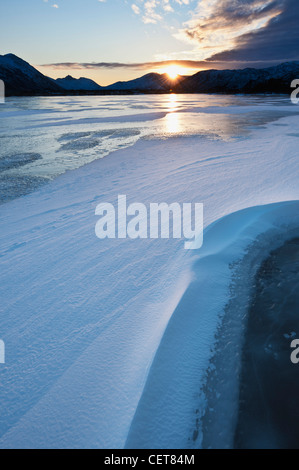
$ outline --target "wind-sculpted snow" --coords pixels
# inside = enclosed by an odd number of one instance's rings
[[[280,202],[299,200],[298,173],[298,137],[288,135],[298,133],[298,115],[276,115],[275,106],[272,114],[248,131],[235,134],[236,118],[224,114],[217,120],[214,114],[199,122],[218,134],[218,139],[192,136],[181,138],[177,126],[181,126],[179,114],[190,128],[197,115],[192,115],[189,121],[184,113],[171,113],[164,124],[170,129],[164,140],[138,140],[135,144],[59,177],[33,193],[0,206],[0,239],[2,268],[0,272],[1,320],[1,335],[6,347],[6,363],[0,370],[0,400],[2,407],[0,423],[0,447],[92,447],[115,448],[127,446],[193,447],[203,443],[202,416],[210,397],[204,394],[203,385],[216,342],[215,337],[230,299],[230,285],[233,278],[231,263],[243,257],[248,247],[260,234],[277,229],[282,237],[297,220],[298,204]],[[95,207],[102,202],[116,203],[119,194],[126,194],[128,202],[204,203],[205,232],[203,249],[192,253],[184,250],[184,240],[162,240],[98,239],[95,235]],[[67,126],[59,128],[54,144],[47,131],[39,137],[40,128],[33,136],[35,142],[44,141],[43,164],[49,151],[55,165],[77,157],[56,151],[65,143],[92,137],[84,135],[56,140],[72,132]],[[224,402],[229,410],[236,384],[230,383],[228,397]],[[74,127],[74,132],[88,132],[88,127]],[[39,160],[28,165],[33,173]],[[89,132],[106,130],[95,126]],[[176,138],[169,138],[171,128]],[[191,129],[198,133],[198,126]]]
[[[199,259],[194,262],[192,280],[175,310],[171,318],[158,349],[131,427],[126,446],[130,448],[197,448],[203,445],[207,448],[232,448],[238,411],[238,397],[239,391],[238,374],[240,370],[242,345],[250,292],[250,285],[248,281],[253,279],[260,264],[270,252],[295,235],[299,236],[299,201],[294,201],[251,208],[226,216],[210,226],[205,233],[205,244],[200,253]],[[231,266],[243,258],[247,259],[239,273],[243,279],[233,291],[231,284],[233,278],[232,273],[239,272]],[[213,382],[207,380],[207,371],[213,374]],[[224,316],[227,329],[221,329],[221,323]],[[217,357],[217,362],[211,361],[211,355]],[[234,295],[234,301],[230,306],[229,299]],[[217,335],[221,338],[215,341]]]

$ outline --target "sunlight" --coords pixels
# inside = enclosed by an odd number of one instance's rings
[[[166,70],[166,74],[167,73],[170,79],[175,80],[178,76],[180,72],[178,67],[174,65],[171,65],[173,66],[169,66]]]
[[[175,133],[179,133],[180,129],[179,114],[176,112],[178,108],[177,98],[178,98],[176,94],[173,93],[168,96],[168,100],[167,104],[168,106],[169,112],[166,117],[166,129],[167,133],[173,134]]]
[[[172,111],[176,110],[177,106],[177,95],[173,93],[172,92],[169,96],[168,94],[168,100],[167,104],[170,111]]]
[[[166,130],[168,134],[177,134],[180,132],[181,128],[179,120],[179,115],[176,113],[169,113],[166,117]]]

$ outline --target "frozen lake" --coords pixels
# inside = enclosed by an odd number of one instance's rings
[[[32,98],[9,99],[0,108],[0,256],[1,339],[5,342],[6,364],[0,364],[0,447],[51,448],[165,448],[232,447],[237,424],[241,356],[252,281],[263,260],[287,241],[298,237],[299,217],[298,153],[299,131],[298,108],[286,97],[264,96],[160,95],[128,97]],[[95,234],[96,206],[103,202],[115,204],[119,194],[127,196],[128,203],[204,203],[204,244],[200,250],[186,251],[182,239],[98,239]]]
[[[162,139],[195,136],[226,141],[248,137],[252,129],[295,112],[296,108],[287,97],[280,97],[201,95],[176,95],[170,95],[67,97],[42,97],[8,98],[5,105],[0,105],[0,202],[5,202],[21,195],[27,194],[66,171],[75,169],[94,160],[108,156],[113,151],[131,146],[141,139]]]

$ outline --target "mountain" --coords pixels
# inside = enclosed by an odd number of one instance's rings
[[[128,91],[143,92],[148,91],[167,92],[172,89],[177,82],[182,80],[185,77],[178,77],[175,81],[171,79],[167,74],[149,73],[139,78],[132,80],[124,82],[120,81],[104,88],[106,90],[123,91]]]
[[[5,91],[7,96],[42,95],[61,93],[61,88],[49,78],[40,73],[28,63],[12,54],[8,54],[0,57],[0,79],[4,81],[5,85]]]
[[[287,62],[282,64],[268,68],[262,69],[247,68],[242,70],[209,70],[199,72],[192,76],[185,78],[181,83],[174,87],[174,91],[181,93],[232,93],[290,93],[290,87],[292,80],[299,78],[299,62]]]
[[[70,76],[56,80],[46,77],[25,61],[12,54],[0,56],[0,77],[5,83],[7,96],[25,96],[58,94],[62,95],[83,94],[105,94],[148,93],[166,93],[171,90],[178,93],[225,93],[229,94],[242,93],[290,93],[292,80],[299,79],[299,62],[288,62],[272,67],[261,69],[248,68],[240,70],[206,70],[187,77],[179,76],[174,80],[166,74],[150,73],[134,80],[115,83],[106,87],[102,87],[92,80],[85,78],[76,79]]]
[[[103,88],[95,82],[93,80],[86,78],[82,77],[78,79],[73,78],[72,76],[68,75],[67,77],[54,80],[54,81],[58,85],[65,90],[78,91],[93,91],[102,90]]]

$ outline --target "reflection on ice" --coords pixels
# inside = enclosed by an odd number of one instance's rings
[[[181,130],[180,123],[179,115],[178,114],[174,112],[167,115],[165,119],[166,119],[166,132],[170,134],[179,134]]]
[[[177,109],[178,98],[176,94],[170,94],[169,97],[168,108],[169,106],[169,111],[173,111]]]

